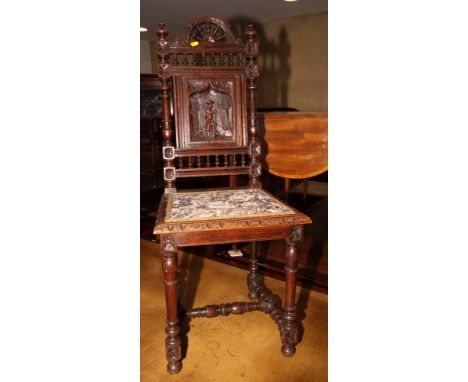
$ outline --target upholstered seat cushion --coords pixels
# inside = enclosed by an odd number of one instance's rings
[[[252,217],[284,215],[294,214],[293,210],[264,191],[259,189],[238,189],[236,190],[223,190],[196,192],[183,192],[173,193],[169,195],[165,219],[165,223],[174,222],[213,219],[245,218]]]
[[[206,190],[202,191],[180,192],[164,194],[162,198],[154,231],[155,234],[177,233],[249,228],[282,225],[288,225],[307,224],[311,222],[310,218],[290,207],[272,195],[260,189],[242,189]]]

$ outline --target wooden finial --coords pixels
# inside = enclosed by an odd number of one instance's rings
[[[249,38],[250,39],[255,37],[257,33],[256,34],[255,28],[253,24],[249,24],[247,28],[247,30],[246,34]]]
[[[159,28],[156,32],[160,40],[164,40],[168,33],[165,27],[165,23],[164,22],[160,22],[159,24]]]

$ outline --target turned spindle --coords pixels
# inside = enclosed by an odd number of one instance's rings
[[[186,313],[187,316],[193,318],[200,317],[211,318],[219,316],[227,316],[231,314],[241,314],[252,311],[261,310],[259,302],[232,302],[234,303],[229,303],[212,305],[208,305],[204,307],[194,308]]]

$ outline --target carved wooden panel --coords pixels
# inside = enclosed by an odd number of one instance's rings
[[[242,85],[243,75],[238,73],[219,73],[211,74],[203,75],[182,74],[174,77],[174,88],[175,96],[179,101],[175,111],[176,139],[178,149],[237,148],[247,146],[247,137],[245,111],[241,107],[243,99],[245,99],[245,91]]]
[[[204,141],[211,142],[218,140],[232,140],[233,134],[233,101],[231,96],[231,92],[233,85],[233,81],[212,81],[188,80],[189,91],[190,127],[190,137],[192,142],[200,142]]]

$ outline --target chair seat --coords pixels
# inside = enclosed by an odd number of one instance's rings
[[[305,224],[310,223],[310,219],[267,192],[260,189],[236,189],[209,190],[186,192],[181,192],[165,194],[161,202],[158,219],[154,232],[156,234],[176,232],[210,230],[214,228],[222,229],[237,228],[244,226],[250,227],[260,225],[283,224],[288,223]]]

